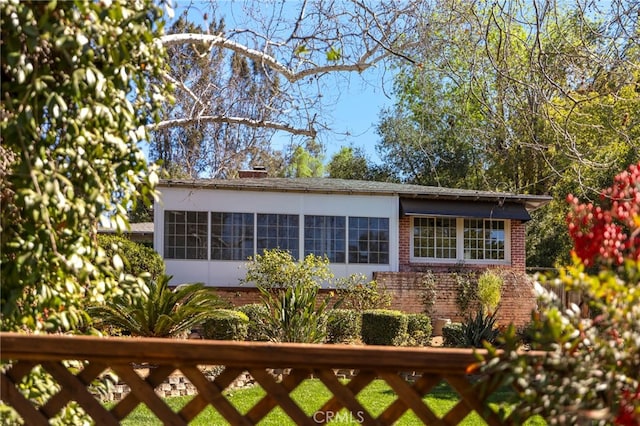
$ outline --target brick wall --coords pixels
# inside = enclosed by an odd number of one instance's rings
[[[526,274],[504,269],[495,270],[504,278],[501,301],[498,313],[499,323],[504,325],[511,323],[520,326],[527,324],[530,320],[531,311],[536,308],[536,299],[533,290],[533,282]],[[408,312],[423,312],[424,306],[421,297],[424,288],[422,282],[426,276],[426,272],[378,272],[373,275],[380,286],[385,288],[393,294],[392,308]],[[463,320],[466,315],[475,314],[475,307],[471,312],[461,313],[456,305],[457,289],[457,281],[452,273],[434,271],[436,300],[431,315],[432,319],[443,318],[448,318],[455,322]]]

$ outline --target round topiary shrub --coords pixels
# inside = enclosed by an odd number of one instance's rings
[[[149,273],[153,281],[160,279],[165,273],[165,263],[161,256],[153,249],[136,242],[132,241],[125,237],[117,235],[111,235],[99,234],[97,239],[99,245],[105,252],[106,257],[111,263],[114,256],[118,254],[124,265],[123,273],[138,277],[145,273]]]
[[[216,316],[206,321],[203,325],[203,336],[205,339],[218,340],[246,340],[248,332],[249,318],[242,312],[230,309],[219,309]]]
[[[425,314],[417,313],[415,314],[407,314],[407,338],[406,345],[411,346],[426,346],[430,343],[432,332],[432,327],[430,318]]]
[[[269,312],[265,305],[258,303],[249,304],[238,307],[236,310],[245,314],[249,320],[246,340],[253,341],[268,341],[269,339],[266,329],[267,326],[264,319],[269,315]]]
[[[358,311],[351,309],[333,309],[329,311],[327,321],[327,337],[326,341],[329,343],[350,343],[357,340],[360,336],[361,326],[361,315]]]
[[[464,342],[463,327],[462,323],[456,323],[449,323],[444,325],[442,330],[443,342],[443,346],[448,347],[464,347]]]
[[[366,311],[362,313],[362,317],[361,336],[363,343],[371,345],[389,345],[398,346],[404,343],[406,337],[408,320],[406,315],[399,311],[380,309]]]

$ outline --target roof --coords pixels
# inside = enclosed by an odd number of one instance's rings
[[[130,223],[130,230],[123,231],[124,234],[154,234],[154,222],[141,222],[139,223]],[[114,229],[100,227],[98,232],[105,233],[114,233],[117,231]]]
[[[543,195],[535,195],[461,189],[384,182],[323,178],[240,178],[236,179],[206,179],[184,180],[177,179],[161,180],[159,187],[180,187],[196,189],[207,189],[249,191],[294,192],[329,194],[369,195],[384,195],[397,196],[404,198],[471,201],[510,202],[524,205],[528,211],[532,211],[548,203],[553,198]]]

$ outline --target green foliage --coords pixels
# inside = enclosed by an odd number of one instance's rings
[[[640,278],[640,203],[640,167],[639,163],[616,176],[613,186],[603,190],[600,204],[580,203],[573,197],[568,197],[572,211],[568,216],[569,234],[574,242],[573,263],[561,268],[557,277],[539,276],[536,285],[539,296],[539,311],[533,313],[529,332],[532,348],[546,351],[544,355],[536,358],[524,356],[519,352],[520,338],[512,326],[503,336],[503,353],[491,348],[483,369],[493,383],[514,384],[518,392],[513,402],[515,407],[512,421],[516,423],[532,413],[540,414],[550,424],[636,424],[640,414]],[[546,290],[540,283],[548,283],[581,294],[582,302],[595,314],[588,318],[584,317],[579,306],[562,307],[555,293]],[[492,386],[487,381],[479,386]]]
[[[237,310],[227,309],[218,309],[214,316],[206,320],[203,325],[203,336],[205,339],[222,340],[232,340],[243,341],[247,339],[248,333],[249,319],[247,315]]]
[[[122,273],[131,275],[138,278],[144,274],[148,274],[152,280],[156,280],[165,274],[165,266],[164,261],[160,255],[153,249],[133,241],[123,236],[98,234],[98,243],[105,253],[105,258],[109,260],[113,264],[118,262],[115,258],[117,255],[123,265]]]
[[[162,11],[152,0],[114,1],[108,8],[99,2],[78,0],[73,2],[30,2],[4,1],[0,10],[2,91],[0,131],[4,150],[9,151],[14,159],[2,181],[3,193],[11,196],[2,202],[0,263],[1,267],[2,330],[24,329],[56,332],[72,330],[89,322],[83,310],[85,303],[101,302],[117,284],[118,272],[92,240],[98,221],[124,231],[127,224],[127,207],[155,194],[153,187],[158,178],[155,169],[148,167],[138,144],[148,139],[145,126],[157,119],[160,106],[167,98],[167,84],[158,84],[163,68],[164,48],[154,40],[162,32]]]
[[[358,274],[354,274],[338,280],[336,284],[336,292],[341,298],[343,307],[347,309],[352,309],[361,312],[366,310],[387,308],[391,305],[392,297],[392,293],[388,292],[386,288],[380,289],[376,280],[368,281],[365,275]]]
[[[497,273],[488,269],[487,271],[483,272],[478,279],[477,292],[477,296],[478,300],[481,305],[484,312],[494,312],[500,303],[502,286],[504,282],[503,278]]]
[[[327,323],[327,336],[326,341],[329,343],[350,343],[356,341],[360,338],[362,320],[361,311],[350,309],[332,309],[328,312]]]
[[[407,336],[405,345],[410,346],[428,346],[430,343],[432,332],[432,327],[430,318],[425,314],[407,314]]]
[[[462,329],[462,323],[448,323],[443,326],[442,334],[443,338],[443,346],[448,347],[465,347]]]
[[[468,315],[469,311],[474,310],[478,302],[478,289],[474,274],[472,274],[455,273],[453,275],[456,282],[456,304],[460,314],[464,316]]]
[[[500,333],[496,325],[497,319],[497,310],[490,314],[484,312],[482,308],[476,313],[475,317],[469,316],[466,321],[461,326],[462,347],[483,348],[487,344],[495,345],[495,344]]]
[[[435,277],[432,271],[428,271],[423,277],[420,283],[421,285],[420,297],[423,305],[423,312],[427,315],[431,315],[436,302],[437,295],[436,292],[436,284]]]
[[[246,276],[241,280],[241,284],[252,284],[259,288],[267,289],[272,288],[285,288],[298,285],[303,286],[315,286],[331,280],[333,276],[329,268],[329,258],[316,256],[312,254],[307,255],[302,261],[298,262],[289,252],[278,249],[264,250],[263,255],[256,255],[254,259],[246,264]]]
[[[361,336],[363,343],[370,345],[389,345],[398,346],[404,344],[406,339],[408,322],[407,316],[400,311],[381,309],[375,309],[362,312],[362,317]]]
[[[293,153],[288,166],[286,168],[285,173],[285,177],[305,178],[318,177],[322,177],[323,173],[323,158],[320,145],[315,140],[308,140],[305,146],[297,146]]]
[[[269,337],[267,331],[265,321],[269,314],[266,305],[259,303],[249,304],[238,307],[237,310],[245,314],[248,318],[249,322],[248,321],[247,335],[246,339],[250,341],[268,341]]]
[[[171,277],[165,275],[154,281],[148,280],[145,286],[139,289],[138,296],[131,297],[127,295],[119,296],[104,304],[90,307],[89,312],[97,321],[98,327],[109,326],[118,328],[133,336],[150,337],[173,337],[187,332],[193,328],[202,324],[207,320],[217,315],[218,308],[224,307],[225,303],[211,290],[198,283],[180,285],[173,290],[168,285]]]
[[[326,323],[331,295],[326,296],[323,301],[318,301],[319,286],[297,283],[289,287],[277,289],[267,289],[259,287],[262,300],[267,309],[268,314],[264,319],[267,334],[270,340],[276,342],[322,343],[326,336]]]

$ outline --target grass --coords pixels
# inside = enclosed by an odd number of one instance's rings
[[[304,382],[291,393],[291,397],[306,414],[313,415],[331,396],[330,392],[318,379],[312,379]],[[358,398],[361,404],[368,409],[374,417],[383,412],[396,398],[394,391],[383,380],[375,380],[358,394]],[[424,399],[433,412],[439,416],[443,416],[456,404],[459,399],[458,395],[446,384],[442,383],[432,390]],[[225,392],[227,399],[239,412],[244,414],[258,401],[265,395],[265,391],[258,386]],[[146,406],[139,405],[121,424],[128,425],[158,425],[162,424]],[[191,425],[225,425],[229,423],[210,406],[192,421]],[[292,424],[294,423],[279,407],[274,409],[261,421],[260,425],[272,425],[276,426]],[[336,416],[331,424],[360,424],[358,417],[343,410]],[[191,396],[169,398],[164,399],[173,411],[178,411],[194,397]],[[409,410],[396,424],[401,425],[420,425],[424,424]],[[476,413],[472,413],[463,420],[462,425],[481,425],[486,424]],[[498,392],[492,395],[491,402],[492,408],[496,409],[497,405],[505,402],[510,394]],[[546,425],[541,418],[532,418],[525,425]],[[319,417],[325,413],[318,413]]]

